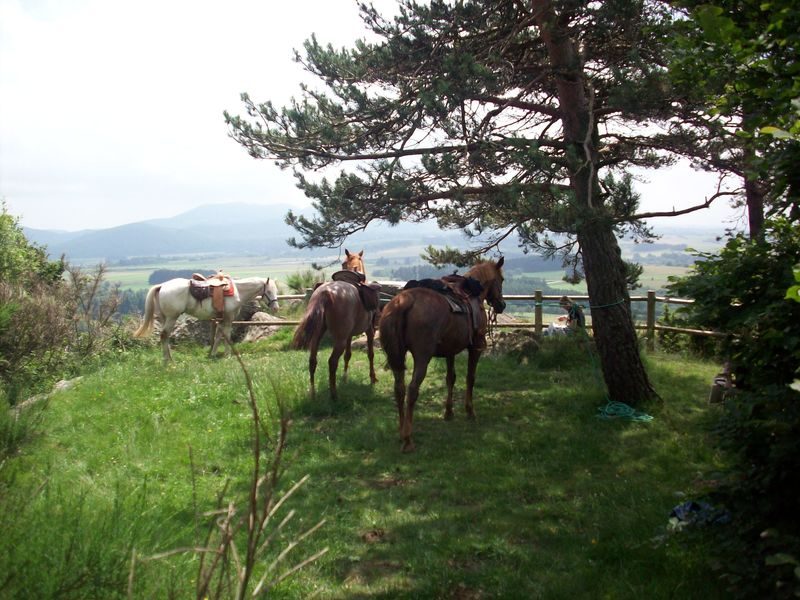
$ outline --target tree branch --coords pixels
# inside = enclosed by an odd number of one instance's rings
[[[742,190],[736,190],[732,191],[718,191],[707,199],[701,204],[677,211],[667,211],[643,213],[613,219],[614,223],[628,222],[638,220],[649,218],[666,217],[673,217],[691,213],[703,209],[708,208],[714,200],[724,196],[735,196],[740,194]]]
[[[506,98],[488,95],[479,95],[477,96],[471,96],[470,99],[480,102],[484,102],[496,104],[502,107],[508,106],[533,112],[537,112],[543,114],[556,118],[561,116],[559,109],[550,106],[528,102],[514,98]]]

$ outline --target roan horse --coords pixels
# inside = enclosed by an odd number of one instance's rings
[[[161,325],[160,336],[164,361],[172,361],[169,344],[169,338],[180,315],[186,313],[200,320],[210,320],[216,318],[217,314],[212,305],[212,297],[199,301],[190,294],[191,279],[175,278],[152,287],[146,296],[144,320],[133,336],[142,337],[153,329],[154,320],[158,320]],[[232,295],[224,297],[224,310],[222,314],[221,327],[217,327],[209,356],[214,356],[223,333],[226,341],[226,354],[230,354],[231,349],[229,343],[233,320],[242,305],[252,300],[259,295],[266,301],[270,310],[278,310],[278,292],[276,282],[269,278],[250,277],[241,279],[233,279],[234,288]]]
[[[455,380],[455,355],[468,349],[468,368],[466,381],[465,408],[469,418],[475,418],[472,399],[477,364],[483,348],[481,330],[487,324],[482,302],[488,301],[498,314],[506,308],[502,293],[504,257],[497,262],[487,261],[476,264],[464,275],[480,281],[478,328],[467,313],[453,313],[450,304],[443,294],[428,288],[418,287],[401,291],[383,309],[379,328],[381,344],[394,375],[394,392],[398,410],[400,434],[403,442],[402,451],[413,452],[412,429],[414,407],[430,361],[434,357],[445,357],[447,362],[447,396],[444,418],[448,420],[453,417],[453,391]],[[405,384],[405,360],[407,351],[413,356],[413,374],[407,390]]]
[[[336,374],[340,357],[344,354],[344,375],[346,379],[351,355],[351,343],[353,336],[366,333],[371,383],[376,383],[374,364],[374,321],[377,308],[373,310],[367,310],[362,303],[358,289],[354,284],[343,281],[331,281],[319,285],[312,294],[305,312],[296,330],[292,344],[293,349],[306,349],[310,350],[309,361],[310,392],[312,398],[316,398],[315,377],[318,350],[323,335],[328,332],[333,342],[333,349],[328,361],[329,371],[329,387],[331,399],[337,400]],[[343,270],[356,272],[366,276],[363,258],[363,250],[357,254],[345,250],[346,258],[342,265]]]

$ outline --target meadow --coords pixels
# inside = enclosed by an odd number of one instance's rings
[[[276,278],[282,286],[284,293],[288,291],[285,284],[290,275],[311,269],[313,263],[324,267],[323,272],[327,277],[339,268],[341,259],[337,254],[313,259],[303,259],[296,256],[292,257],[273,258],[253,256],[220,256],[169,258],[159,259],[133,266],[109,265],[106,279],[110,282],[119,284],[122,289],[144,290],[150,288],[149,277],[154,271],[160,269],[182,269],[206,272],[215,269],[221,269],[237,278],[255,276]],[[391,273],[394,268],[423,262],[416,256],[396,256],[383,251],[374,256],[366,255],[369,278],[379,280],[392,279]],[[642,294],[649,290],[661,290],[667,285],[669,276],[682,276],[689,270],[685,267],[664,265],[645,264],[640,279],[641,288],[632,294]],[[575,284],[563,282],[564,270],[507,273],[508,280],[518,276],[542,279],[553,288],[571,290],[576,294],[587,294],[585,281]]]
[[[287,500],[279,519],[295,510],[297,515],[277,534],[259,571],[301,533],[324,518],[324,524],[289,553],[291,565],[327,547],[327,552],[270,591],[271,598],[713,598],[724,597],[698,545],[667,531],[672,507],[707,493],[707,476],[722,467],[706,431],[715,409],[705,401],[717,365],[660,353],[646,356],[646,365],[663,401],[647,408],[652,421],[600,420],[597,410],[608,401],[591,347],[575,339],[544,340],[536,353],[489,353],[478,366],[475,421],[468,421],[458,405],[454,421],[443,421],[444,365],[434,360],[425,381],[415,417],[416,453],[401,454],[390,372],[381,369],[377,386],[368,385],[366,353],[355,350],[349,380],[339,385],[340,401],[333,405],[326,394],[326,351],[320,358],[317,401],[307,396],[307,353],[287,349],[291,333],[288,328],[266,340],[239,347],[274,446],[279,401],[292,416],[279,487],[282,494],[308,474],[309,480]],[[0,598],[116,598],[193,598],[199,558],[194,551],[138,562],[134,578],[129,578],[132,552],[146,558],[175,549],[202,546],[213,508],[246,498],[251,474],[253,429],[244,373],[235,359],[206,359],[202,348],[185,343],[175,348],[175,365],[163,367],[159,350],[151,346],[127,351],[83,377],[74,388],[54,395],[45,408],[26,414],[33,439],[0,468],[0,495],[6,507],[0,519]],[[464,360],[458,360],[457,392],[463,392]]]

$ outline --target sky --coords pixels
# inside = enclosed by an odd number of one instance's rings
[[[301,206],[308,204],[289,171],[282,171],[270,161],[252,159],[228,134],[222,113],[244,114],[239,94],[246,91],[256,101],[272,100],[277,107],[300,95],[299,83],[309,78],[292,56],[313,33],[321,42],[343,47],[365,35],[355,0],[225,0],[0,0],[0,198],[25,227],[73,231],[106,228],[138,221],[174,216],[201,205],[231,202]],[[649,182],[638,184],[644,210],[677,209],[702,202],[717,186],[714,177],[684,167],[648,175]],[[721,199],[712,209],[670,221],[669,225],[720,227],[720,232],[740,216]],[[374,0],[378,9],[391,9],[394,0]]]

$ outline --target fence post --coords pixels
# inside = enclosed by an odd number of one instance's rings
[[[534,329],[536,335],[541,335],[543,330],[542,315],[542,291],[537,289],[534,293],[535,304],[534,311],[535,315],[534,320]]]
[[[655,348],[655,324],[656,292],[650,289],[647,293],[647,301],[646,334],[647,338],[646,345],[647,352],[653,352]]]

